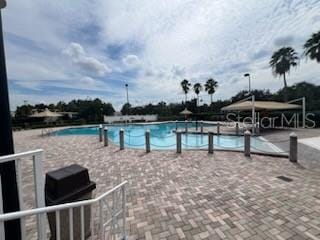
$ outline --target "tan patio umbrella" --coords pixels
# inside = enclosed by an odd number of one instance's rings
[[[187,119],[187,116],[193,114],[193,113],[186,108],[184,110],[180,112],[180,114],[185,116],[185,119]]]
[[[179,113],[182,115],[189,115],[194,114],[186,108],[184,110]]]

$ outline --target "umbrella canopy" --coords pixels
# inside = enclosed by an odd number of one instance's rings
[[[181,112],[179,113],[182,115],[189,115],[194,114],[186,108]]]
[[[255,101],[254,104],[255,110],[285,110],[296,109],[300,109],[303,108],[299,105],[280,102],[270,101]],[[248,111],[252,110],[253,104],[252,106],[252,101],[245,101],[241,102],[237,102],[222,108],[221,110],[224,111]]]
[[[43,112],[39,112],[35,113],[29,117],[42,118],[58,117],[62,117],[62,115],[58,113],[50,111],[47,107]]]

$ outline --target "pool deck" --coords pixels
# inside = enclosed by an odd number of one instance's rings
[[[299,163],[305,167],[320,172],[320,150],[305,144],[299,141],[304,139],[308,139],[320,136],[320,129],[278,129],[262,133],[264,137],[281,149],[288,152],[289,148],[289,143],[282,140],[289,139],[289,135],[293,132],[297,134],[298,138],[298,155]]]
[[[258,239],[292,239],[320,239],[320,151],[299,146],[299,164],[292,164],[286,159],[254,155],[250,158],[246,158],[242,153],[226,152],[216,152],[211,156],[205,151],[184,151],[179,156],[173,151],[153,151],[147,155],[143,150],[126,149],[121,151],[115,146],[103,147],[96,136],[64,136],[40,137],[41,130],[32,130],[28,131],[15,132],[14,136],[16,152],[41,148],[45,150],[46,158],[44,164],[45,172],[75,163],[88,167],[91,179],[97,183],[96,195],[105,192],[117,184],[125,180],[129,181],[127,196],[129,240],[138,239],[154,240],[167,239],[171,240],[182,239]],[[288,131],[264,136],[270,139],[281,139],[291,133]],[[30,193],[32,187],[29,183],[30,178],[27,174],[23,180],[27,183],[23,192]],[[276,177],[285,176],[291,178],[293,182],[286,182]],[[25,194],[26,201],[31,202],[31,194]],[[304,136],[307,134],[302,132],[297,136]],[[312,157],[308,157],[310,149]]]

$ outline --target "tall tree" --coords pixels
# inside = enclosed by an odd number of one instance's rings
[[[189,81],[185,79],[184,79],[180,84],[185,95],[185,104],[187,101],[187,95],[190,89],[191,83],[189,83]]]
[[[193,87],[195,94],[196,92],[197,98],[197,105],[199,105],[199,94],[202,90],[203,89],[201,84],[199,83],[195,83]]]
[[[211,104],[209,105],[212,105],[213,101],[212,97],[218,87],[218,82],[213,79],[208,79],[206,83],[205,84],[205,91],[209,93],[207,94],[209,94],[211,99]]]
[[[320,31],[316,33],[313,33],[309,39],[306,42],[303,47],[304,47],[304,52],[305,56],[309,57],[312,60],[316,60],[319,64],[320,62]]]
[[[129,115],[131,110],[131,104],[130,103],[126,103],[122,106],[121,113],[124,115]]]
[[[290,73],[290,68],[293,67],[297,66],[298,59],[299,59],[296,52],[295,51],[292,47],[284,47],[277,50],[279,51],[274,52],[269,63],[272,69],[273,74],[276,75],[283,76],[284,86],[284,101],[288,100],[287,92],[287,88],[286,73]]]

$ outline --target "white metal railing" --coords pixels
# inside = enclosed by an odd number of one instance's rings
[[[42,163],[44,160],[44,151],[41,149],[20,153],[3,156],[0,157],[0,164],[12,161],[15,161],[18,192],[19,199],[20,209],[24,210],[27,207],[23,200],[22,172],[22,161],[28,160],[32,159],[32,170],[34,179],[35,197],[35,205],[38,209],[45,206],[44,185],[43,167]],[[38,232],[40,233],[45,221],[45,217],[42,215],[37,215],[37,224]],[[3,202],[2,189],[1,174],[0,176],[0,214],[4,213],[3,212]],[[25,226],[26,226],[24,218],[20,220],[21,228],[22,233],[26,231]],[[0,222],[0,240],[5,238],[1,238],[3,234],[4,224],[3,222]]]
[[[67,239],[79,239],[83,240],[90,236],[90,239],[98,239],[102,240],[109,239],[126,239],[126,194],[125,187],[128,181],[125,181],[98,197],[93,199],[63,204],[10,213],[0,215],[0,223],[4,223],[6,221],[18,219],[23,219],[34,216],[46,216],[52,213],[53,219],[55,226],[55,234],[57,240],[66,239],[61,236],[67,236]],[[37,239],[47,239],[47,227],[44,223],[37,232]],[[85,223],[90,221],[89,234],[87,233]],[[3,231],[0,239],[5,239]],[[26,233],[23,233],[23,239],[26,238]],[[86,215],[88,211],[90,215]]]
[[[51,229],[51,235],[55,235],[56,240],[64,239],[68,235],[67,239],[87,239],[90,235],[90,239],[101,239],[99,240],[126,238],[126,193],[125,188],[127,181],[123,182],[100,196],[93,199],[45,207],[44,186],[44,178],[42,164],[44,157],[44,153],[42,149],[32,151],[4,156],[0,157],[0,163],[15,161],[17,172],[17,180],[19,199],[21,211],[7,213],[3,214],[3,205],[1,175],[0,176],[0,239],[5,240],[4,222],[20,218],[22,239],[38,239],[43,240],[48,238],[48,231],[46,216],[48,216]],[[23,201],[21,161],[26,158],[31,158],[33,162],[33,166],[36,208],[27,210]]]

